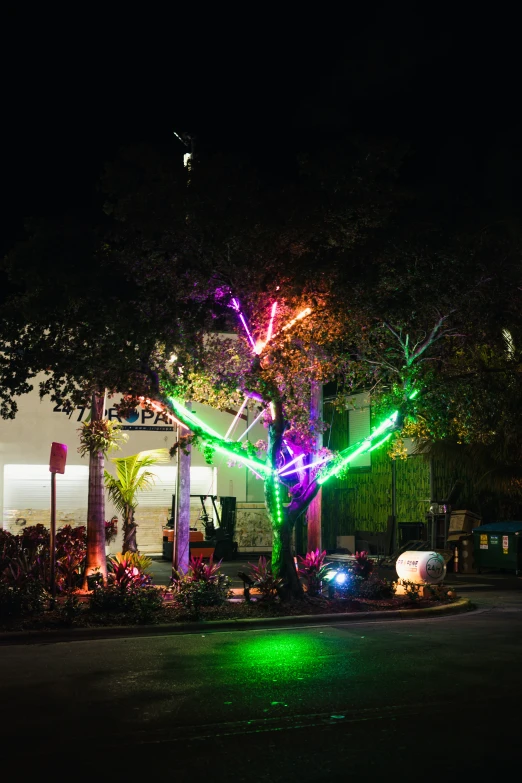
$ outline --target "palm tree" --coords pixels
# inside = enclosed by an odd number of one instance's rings
[[[120,447],[118,443],[126,441],[127,437],[118,423],[109,420],[104,416],[105,406],[105,394],[98,390],[92,393],[91,413],[80,429],[80,445],[78,450],[82,457],[89,454],[89,476],[87,522],[87,549],[83,588],[88,589],[88,577],[99,573],[105,582],[108,577],[105,552],[105,499],[103,489],[104,461],[106,454]]]
[[[122,552],[137,552],[136,532],[137,526],[134,520],[134,514],[138,503],[136,498],[139,491],[148,490],[155,482],[155,475],[146,469],[155,464],[169,462],[170,458],[168,448],[146,450],[124,458],[115,458],[111,460],[116,466],[116,478],[105,469],[105,486],[112,501],[123,518],[123,539]]]

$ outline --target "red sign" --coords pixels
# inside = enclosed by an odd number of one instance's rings
[[[50,472],[64,474],[67,454],[67,445],[59,443],[53,442],[51,448],[50,463],[49,468]]]

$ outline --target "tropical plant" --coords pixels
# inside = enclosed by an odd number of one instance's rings
[[[23,551],[12,559],[2,573],[2,581],[13,587],[22,588],[29,583],[39,581],[42,585],[46,584],[47,567],[48,563],[44,556]]]
[[[0,580],[18,586],[30,580],[39,580],[44,586],[48,584],[50,567],[50,532],[43,524],[26,527],[18,536],[5,532],[0,538]],[[80,584],[84,568],[86,552],[86,530],[84,526],[75,527],[65,525],[57,530],[55,544],[56,570],[56,589],[61,592],[75,589]]]
[[[80,586],[83,576],[87,550],[87,535],[85,526],[73,527],[69,525],[65,525],[57,531],[56,538],[56,582],[58,590],[64,592],[73,590]]]
[[[19,553],[18,541],[19,537],[14,535],[8,531],[0,529],[0,576],[4,570],[12,559],[14,557]]]
[[[328,565],[323,562],[326,555],[326,549],[322,552],[317,549],[307,552],[304,557],[298,555],[298,572],[300,576],[304,578],[307,586],[307,592],[309,596],[317,596],[321,591],[322,582],[328,570]]]
[[[278,596],[280,591],[283,587],[284,581],[281,577],[277,577],[273,572],[271,566],[271,561],[267,560],[264,556],[260,556],[257,565],[249,563],[251,576],[253,580],[253,587],[261,593],[262,599],[266,601],[275,601]]]
[[[355,553],[355,561],[352,567],[354,575],[364,580],[368,579],[373,570],[373,561],[368,556],[368,552],[364,551]]]
[[[121,423],[104,418],[96,419],[92,419],[85,421],[79,429],[80,437],[80,444],[78,451],[82,457],[92,452],[102,452],[104,455],[116,449],[121,448],[120,443],[126,441],[128,437],[121,429]]]
[[[109,583],[118,586],[123,591],[131,587],[144,587],[150,585],[152,578],[150,574],[145,573],[146,568],[151,564],[152,560],[145,556],[130,552],[128,553],[118,553],[108,559],[109,570],[108,577]]]
[[[216,563],[213,562],[213,555],[211,555],[207,563],[202,555],[197,556],[191,556],[189,562],[189,567],[186,576],[187,580],[194,581],[209,582],[216,581],[220,573],[221,560]]]
[[[89,481],[87,519],[87,551],[83,587],[87,587],[89,576],[100,573],[103,579],[107,579],[107,567],[105,549],[105,499],[103,489],[104,463],[106,454],[120,447],[120,442],[127,440],[127,435],[121,431],[120,425],[105,418],[105,393],[101,394],[98,389],[92,391],[90,420],[84,423],[80,429],[80,444],[78,451],[82,456],[89,455]]]
[[[155,482],[155,476],[148,468],[155,464],[168,462],[170,458],[168,448],[143,451],[125,458],[114,458],[110,460],[116,465],[116,474],[115,478],[105,469],[105,484],[110,498],[123,518],[123,552],[137,552],[136,530],[138,526],[133,517],[138,504],[137,497],[138,493],[151,488]]]
[[[201,555],[197,557],[191,556],[189,563],[189,568],[185,575],[175,572],[171,581],[175,594],[175,600],[193,615],[198,616],[202,607],[223,605],[230,596],[230,579],[220,571],[221,561],[214,563],[211,555],[207,564]]]
[[[118,530],[118,525],[117,527],[118,519],[115,515],[109,521],[105,521],[105,541],[106,545],[110,544],[116,539]]]

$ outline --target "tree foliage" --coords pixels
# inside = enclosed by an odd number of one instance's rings
[[[172,408],[171,399],[199,401],[221,409],[240,404],[248,393],[251,405],[263,411],[269,441],[265,451],[250,445],[250,455],[279,472],[294,452],[305,467],[323,421],[310,416],[310,398],[314,384],[335,383],[340,406],[358,389],[370,389],[375,413],[400,412],[396,429],[431,442],[451,441],[502,448],[511,441],[513,456],[519,447],[518,406],[519,347],[522,337],[520,317],[520,223],[460,201],[450,191],[419,195],[400,173],[406,150],[395,143],[353,140],[298,156],[291,167],[273,166],[264,171],[247,157],[201,154],[189,174],[171,154],[139,146],[127,150],[107,168],[102,186],[106,194],[105,215],[96,225],[77,219],[34,228],[32,239],[12,250],[2,266],[9,285],[2,295],[0,375],[1,413],[6,418],[16,413],[16,395],[28,392],[38,373],[45,373],[40,392],[61,403],[83,404],[93,392],[122,393],[129,408],[148,400]],[[290,549],[292,527],[317,491],[317,472],[303,470],[284,480],[290,499],[279,525],[274,480],[265,480],[265,493],[276,540],[273,567],[298,590]],[[188,425],[207,456],[222,443],[192,422]],[[266,343],[273,302],[277,302],[272,339]],[[255,351],[238,314],[240,308],[259,350]],[[513,351],[506,351],[506,332],[512,337]],[[304,309],[310,312],[286,328]]]

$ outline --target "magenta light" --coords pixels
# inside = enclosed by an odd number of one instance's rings
[[[249,329],[245,318],[241,310],[240,303],[236,298],[231,298],[231,304],[232,308],[236,311],[244,327],[245,331],[252,346],[254,353],[255,351],[256,344],[251,334]]]
[[[256,344],[251,334],[242,311],[238,311],[239,316],[242,322],[247,335],[254,351],[255,351],[256,345]]]
[[[283,439],[283,441],[287,448],[291,456],[293,456],[294,453],[289,443],[286,439]]]
[[[286,475],[281,471],[286,471],[289,467],[297,462],[301,459],[303,459],[304,454],[300,454],[292,460],[284,465],[275,472],[279,475]],[[290,473],[296,471],[294,470],[295,471],[290,471]]]
[[[307,470],[322,464],[327,461],[330,457],[326,457],[306,465],[300,466],[302,467],[295,468],[287,472],[277,472],[280,478],[281,477],[300,471],[298,470]],[[286,470],[292,463],[288,463],[288,464],[284,466],[279,470]]]

